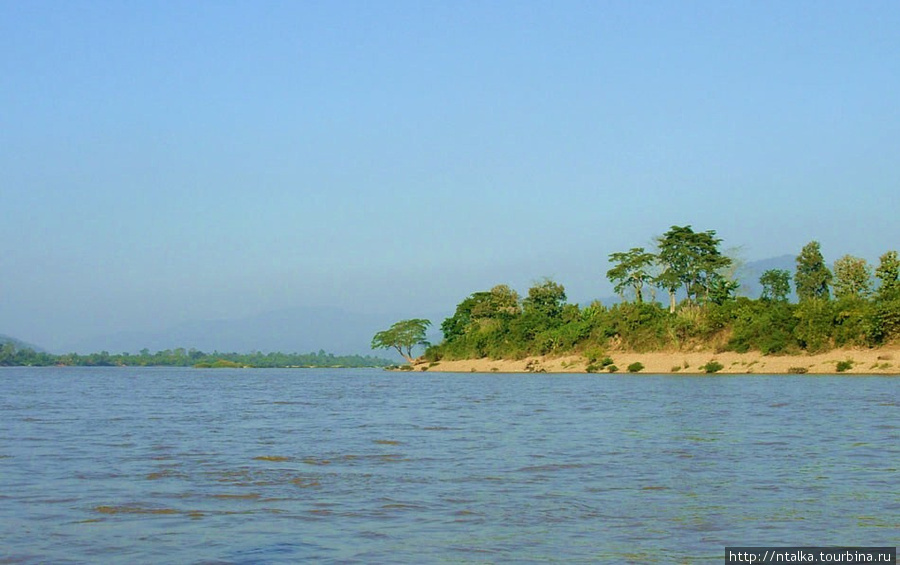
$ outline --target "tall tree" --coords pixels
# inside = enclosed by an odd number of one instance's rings
[[[834,265],[834,292],[836,298],[846,298],[851,297],[866,298],[871,294],[872,280],[872,269],[864,259],[846,255],[837,260]]]
[[[607,272],[607,278],[615,284],[614,289],[620,296],[624,296],[625,289],[629,287],[633,289],[636,302],[640,304],[643,300],[642,288],[646,284],[651,282],[653,277],[649,269],[657,258],[654,254],[646,252],[643,247],[637,247],[625,252],[613,253],[609,255],[610,262],[619,263]]]
[[[730,285],[721,285],[721,272],[733,262],[718,249],[722,238],[717,238],[714,230],[695,232],[689,226],[674,226],[657,240],[659,252],[658,256],[664,270],[656,280],[657,284],[670,292],[670,312],[675,310],[675,292],[683,286],[689,303],[709,299],[711,290],[718,287],[722,289],[726,295],[734,290]]]
[[[900,262],[897,251],[892,250],[882,255],[878,266],[875,271],[875,275],[879,280],[879,286],[877,290],[877,296],[879,300],[887,301],[896,298],[900,298]]]
[[[482,300],[479,300],[472,310],[472,316],[478,318],[506,318],[517,315],[520,311],[519,297],[518,293],[507,285],[503,284],[494,286],[488,293],[476,293],[480,295],[484,295]]]
[[[523,307],[526,312],[540,315],[548,319],[556,319],[561,315],[564,304],[566,300],[566,295],[564,286],[550,279],[545,280],[532,286],[529,290],[528,295],[523,301]]]
[[[762,274],[759,281],[762,286],[762,293],[760,298],[765,301],[780,302],[786,302],[790,289],[790,283],[791,275],[787,270],[777,269],[769,269]]]
[[[797,294],[800,302],[811,299],[830,299],[829,287],[833,277],[831,272],[826,265],[820,249],[819,241],[812,241],[803,247],[796,260],[797,267],[794,279]]]
[[[413,361],[412,352],[413,348],[420,345],[425,346],[429,345],[425,338],[426,330],[431,324],[430,320],[422,319],[411,319],[400,321],[394,324],[387,330],[377,332],[373,338],[371,345],[371,349],[394,349],[409,362]]]

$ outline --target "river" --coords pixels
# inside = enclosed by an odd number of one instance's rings
[[[209,370],[174,368],[2,368],[0,376],[0,563],[543,563],[722,563],[726,546],[799,545],[896,546],[900,530],[900,381],[898,377],[599,375],[397,373],[357,369]]]

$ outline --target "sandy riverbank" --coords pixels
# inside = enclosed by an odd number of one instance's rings
[[[722,365],[721,374],[786,374],[797,372],[796,368],[806,369],[808,374],[837,374],[837,362],[850,361],[853,366],[840,374],[873,374],[900,375],[900,345],[875,349],[837,349],[821,354],[779,355],[764,356],[758,352],[743,353],[704,351],[678,351],[641,353],[621,351],[611,351],[607,352],[620,374],[627,374],[627,368],[630,364],[640,362],[645,367],[639,372],[645,374],[705,374],[702,366],[713,360]],[[574,355],[558,357],[531,357],[520,360],[497,360],[485,359],[442,361],[437,363],[417,362],[414,366],[415,371],[466,372],[490,372],[511,373],[543,371],[550,373],[585,373],[588,362],[584,356]]]

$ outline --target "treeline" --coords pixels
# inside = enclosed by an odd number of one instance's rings
[[[392,361],[372,356],[348,355],[336,355],[322,351],[304,354],[275,352],[265,353],[260,352],[248,353],[207,353],[194,349],[187,349],[180,348],[152,353],[146,349],[137,354],[124,353],[114,354],[104,352],[81,355],[75,353],[56,355],[27,348],[20,348],[12,343],[5,343],[0,348],[0,366],[120,366],[219,367],[246,367],[269,368],[304,367],[382,367],[390,365]]]
[[[825,264],[818,241],[807,244],[796,258],[796,272],[775,269],[764,272],[760,278],[762,293],[756,300],[738,295],[739,285],[734,276],[734,261],[719,250],[722,241],[714,231],[696,232],[689,226],[674,226],[657,240],[653,252],[640,247],[609,255],[613,267],[606,274],[624,301],[609,308],[597,301],[585,307],[566,303],[565,287],[549,278],[531,287],[524,298],[504,284],[470,295],[457,306],[454,315],[442,322],[443,343],[427,348],[424,356],[430,361],[489,357],[521,359],[527,356],[581,352],[591,357],[616,348],[644,351],[701,347],[742,352],[757,350],[765,354],[824,351],[839,346],[878,346],[900,337],[900,263],[896,250],[885,253],[875,269],[862,259],[846,255],[835,262],[833,272]],[[666,307],[656,300],[656,291],[668,295]],[[789,301],[793,284],[798,302]]]

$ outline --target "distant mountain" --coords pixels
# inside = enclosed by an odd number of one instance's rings
[[[9,343],[13,344],[17,349],[31,349],[37,352],[41,352],[45,351],[45,350],[32,344],[25,342],[13,337],[4,334],[0,334],[0,346]]]
[[[369,355],[374,353],[370,347],[372,337],[376,332],[387,328],[399,319],[393,315],[356,313],[328,307],[306,307],[267,312],[246,318],[194,321],[180,324],[161,332],[123,332],[86,339],[72,345],[71,351],[85,352],[136,353],[145,348],[152,352],[177,348],[193,348],[206,352],[269,352],[274,351],[303,353],[324,350],[328,353]],[[431,320],[439,327],[443,318]],[[390,357],[389,352],[379,351],[379,355]]]

